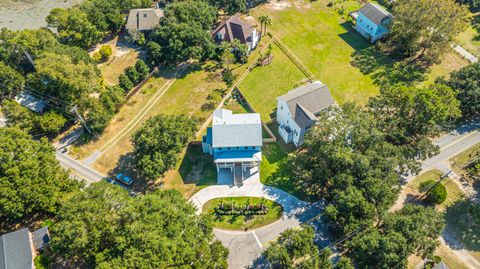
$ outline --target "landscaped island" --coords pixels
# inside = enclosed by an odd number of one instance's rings
[[[262,198],[254,197],[230,197],[226,198],[216,198],[209,201],[203,206],[203,212],[212,216],[215,227],[219,228],[235,230],[244,230],[261,227],[274,222],[282,216],[283,210],[282,206],[276,202]]]

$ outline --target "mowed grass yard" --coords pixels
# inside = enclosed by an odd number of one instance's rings
[[[239,86],[241,92],[256,112],[260,113],[263,121],[268,121],[272,118],[270,114],[275,111],[277,102],[276,98],[284,94],[293,89],[298,82],[305,78],[305,76],[289,58],[273,43],[271,43],[273,57],[271,63],[265,66],[256,66]]]
[[[362,74],[359,70],[351,65],[351,56],[354,51],[372,46],[357,33],[346,27],[340,15],[333,9],[327,7],[328,0],[321,0],[310,2],[288,1],[268,3],[250,11],[254,18],[267,14],[272,18],[272,24],[268,29],[282,40],[285,45],[315,74],[315,78],[323,82],[328,86],[337,102],[342,103],[349,101],[354,101],[361,104],[365,103],[369,97],[378,93],[378,87],[374,85],[373,80],[367,75]],[[355,9],[358,5],[356,1],[351,3],[351,9]],[[277,80],[280,76],[274,76]],[[261,81],[260,77],[256,80]]]

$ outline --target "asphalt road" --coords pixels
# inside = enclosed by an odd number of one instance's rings
[[[61,166],[71,171],[71,175],[77,178],[80,178],[85,180],[87,184],[88,184],[100,181],[107,176],[102,174],[90,167],[89,167],[81,162],[76,160],[65,154],[56,151],[56,157],[59,162]]]

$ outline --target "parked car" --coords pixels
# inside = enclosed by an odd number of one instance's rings
[[[127,176],[121,173],[119,173],[118,175],[117,173],[116,179],[120,182],[128,186],[130,186],[133,182],[133,180]]]
[[[109,178],[104,178],[105,181],[113,185],[120,187],[125,190],[128,191],[129,195],[132,196],[136,196],[137,194],[137,193],[131,190],[130,189],[130,188],[122,184],[121,184],[115,180],[113,180]]]

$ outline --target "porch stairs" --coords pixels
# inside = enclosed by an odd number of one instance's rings
[[[234,184],[238,187],[244,186],[243,185],[242,166],[242,164],[240,163],[235,163],[234,172]]]

